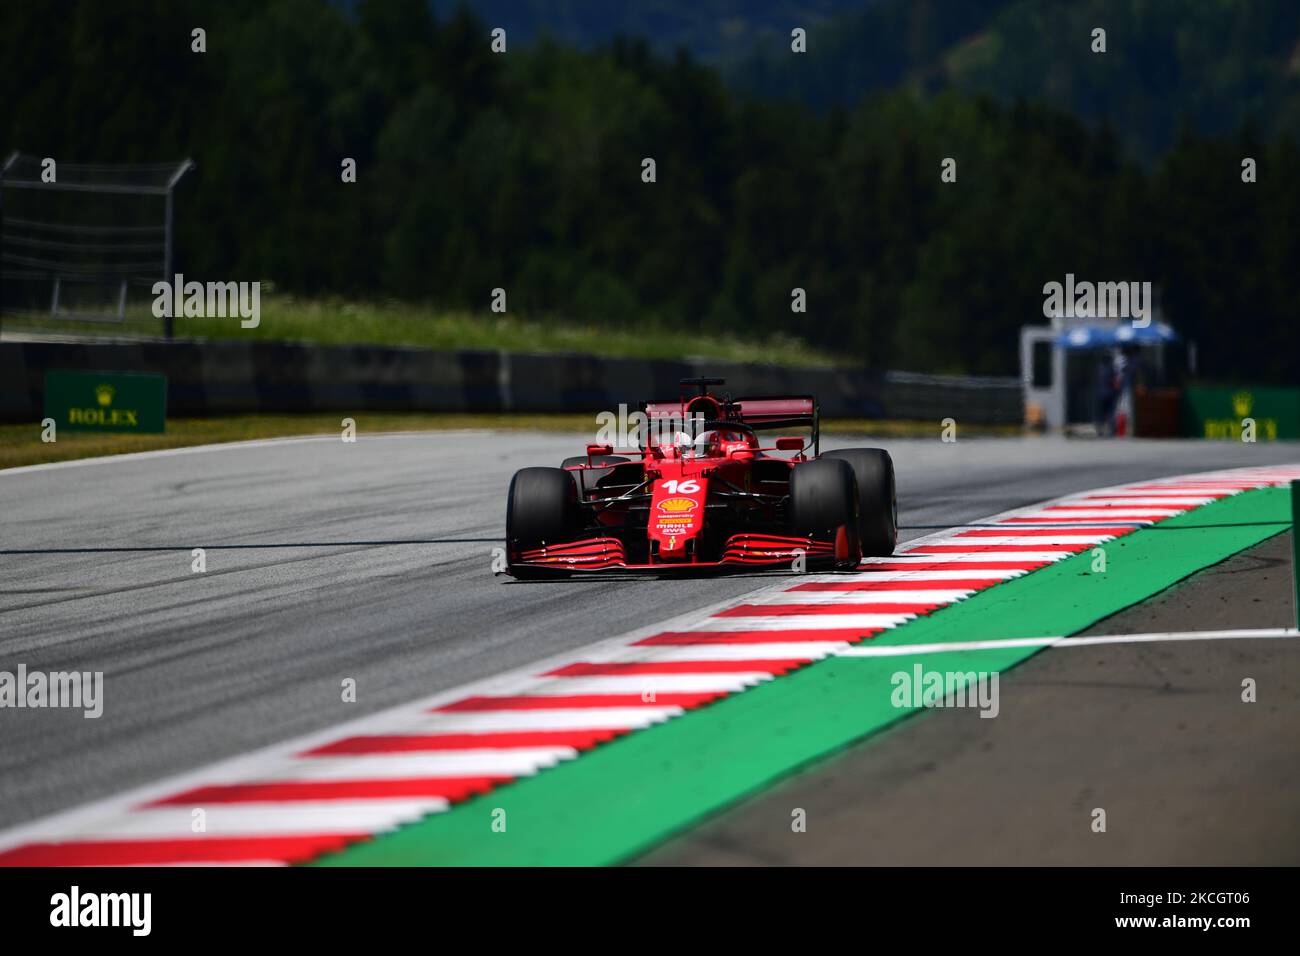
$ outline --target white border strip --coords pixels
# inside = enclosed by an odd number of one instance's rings
[[[124,463],[216,451],[250,449],[315,442],[340,442],[339,434],[319,434],[315,435],[290,436],[211,443],[125,453],[93,456],[0,469],[0,478],[68,468]],[[434,429],[422,431],[377,432],[357,435],[357,442],[418,437],[434,437],[449,433],[493,434],[497,430],[482,428]]]
[[[984,640],[978,641],[884,646],[850,647],[834,653],[839,657],[886,657],[938,653],[953,651],[989,650],[1020,647],[1050,647],[1055,648],[1118,644],[1245,639],[1292,639],[1300,637],[1300,630],[1292,628],[1175,632],[1074,637],[1058,636]]]

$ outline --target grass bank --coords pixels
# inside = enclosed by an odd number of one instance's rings
[[[262,294],[259,326],[245,330],[235,318],[177,318],[175,329],[177,337],[218,339],[302,341],[326,344],[365,344],[420,347],[439,349],[481,349],[538,352],[579,352],[605,356],[674,359],[697,356],[720,360],[824,366],[850,363],[854,357],[818,351],[794,336],[776,335],[759,338],[742,334],[719,335],[643,323],[623,327],[611,321],[586,323],[547,317],[525,317],[484,312],[459,312],[394,301],[360,302],[341,299],[303,299],[281,294]],[[4,317],[3,330],[15,333],[44,331],[96,335],[115,334],[161,336],[163,323],[144,309],[133,312],[121,326],[33,318]]]

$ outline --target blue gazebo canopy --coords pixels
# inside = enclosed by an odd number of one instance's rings
[[[1144,327],[1136,327],[1130,323],[1111,325],[1078,325],[1062,332],[1055,338],[1055,346],[1069,350],[1093,349],[1129,345],[1147,345],[1173,342],[1178,339],[1177,333],[1165,323],[1153,322]]]

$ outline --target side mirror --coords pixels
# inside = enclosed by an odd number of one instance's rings
[[[779,437],[776,439],[775,446],[777,450],[788,451],[802,451],[805,445],[803,438],[797,437]]]
[[[606,455],[612,454],[612,446],[608,444],[588,444],[586,449],[588,457]]]

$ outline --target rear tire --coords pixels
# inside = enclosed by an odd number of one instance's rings
[[[577,489],[571,474],[559,468],[532,467],[519,470],[514,476],[509,487],[506,522],[509,551],[567,540],[573,534],[577,523]]]
[[[835,559],[836,567],[854,569],[859,565],[861,550],[858,542],[859,510],[857,487],[852,467],[846,462],[838,460],[815,460],[794,465],[790,477],[789,521],[797,533],[816,534],[836,533],[841,527],[846,528],[850,538],[846,554]]]
[[[858,491],[859,505],[859,533],[864,556],[892,556],[897,543],[897,510],[895,476],[891,456],[884,449],[855,448],[828,451],[820,459],[845,461],[851,466]]]

